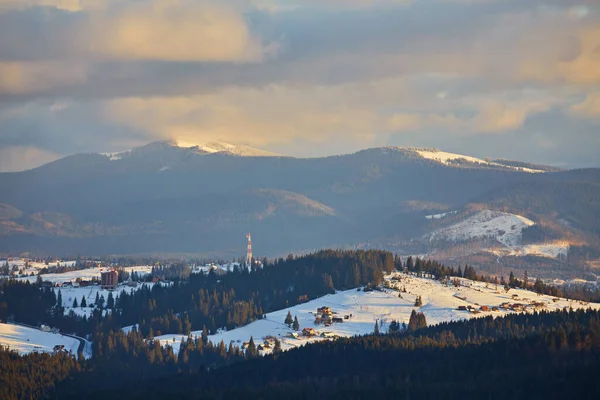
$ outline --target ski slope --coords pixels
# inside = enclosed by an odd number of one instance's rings
[[[318,335],[325,333],[345,337],[372,333],[377,320],[381,331],[386,333],[392,320],[408,324],[412,310],[424,312],[428,324],[486,316],[501,316],[518,311],[499,308],[498,311],[480,311],[480,306],[499,307],[502,303],[523,304],[525,308],[522,312],[532,312],[536,310],[558,310],[567,307],[600,309],[600,304],[585,303],[547,296],[520,289],[511,289],[507,294],[502,287],[463,279],[459,279],[461,286],[457,287],[451,282],[446,283],[396,272],[386,277],[385,286],[379,291],[367,292],[354,290],[340,291],[303,304],[266,314],[266,318],[230,331],[222,331],[208,337],[214,344],[223,340],[227,346],[230,343],[239,346],[253,338],[257,346],[269,335],[280,339],[283,351],[312,342],[327,339],[322,337],[303,337],[301,333],[303,328],[314,328]],[[328,327],[314,324],[317,307],[330,306],[336,317],[353,316],[341,323],[335,323]],[[299,320],[300,327],[299,338],[287,337],[294,331],[283,323],[288,311]],[[183,335],[174,334],[155,337],[164,345],[171,345],[176,353]],[[417,295],[422,297],[423,307],[414,307]],[[476,308],[477,312],[458,310],[460,306]],[[192,332],[192,336],[201,336],[201,331]],[[530,304],[534,301],[538,303],[537,308]]]
[[[0,323],[0,345],[8,347],[10,350],[14,350],[23,355],[32,352],[42,352],[53,353],[54,345],[64,345],[64,349],[72,354],[77,355],[80,341],[72,337],[46,332],[36,329],[19,325]]]

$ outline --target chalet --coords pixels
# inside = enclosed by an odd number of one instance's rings
[[[264,346],[262,345],[258,345],[257,349],[258,351],[262,351],[264,350]]]
[[[500,309],[496,306],[493,306],[492,309],[492,311],[498,312],[499,310]]]
[[[291,338],[298,339],[299,337],[298,333],[294,332],[292,332],[287,334],[287,337]]]
[[[335,334],[330,332],[323,332],[321,335],[321,337],[326,338],[336,338],[339,336]]]
[[[304,328],[302,331],[303,336],[313,336],[317,334],[313,328]]]
[[[344,319],[347,320],[350,318],[350,315],[344,315]]]
[[[332,311],[330,307],[327,307],[325,306],[317,309],[317,313],[321,315],[331,315],[332,313]]]
[[[481,306],[480,309],[483,312],[489,312],[490,310],[490,308],[489,307],[484,305],[485,306]]]
[[[242,346],[241,347],[242,349],[246,349],[249,345],[249,342],[243,342]]]
[[[463,305],[459,306],[458,305],[458,310],[462,311],[466,311],[467,309],[467,307]]]
[[[332,320],[333,323],[343,323],[344,321],[344,319],[339,317],[333,317]]]

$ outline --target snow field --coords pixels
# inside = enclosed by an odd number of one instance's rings
[[[518,215],[488,210],[483,210],[461,222],[435,231],[430,235],[430,240],[439,239],[444,239],[454,241],[458,241],[478,238],[493,237],[507,247],[513,247],[521,244],[522,234],[522,230],[527,227],[534,225],[534,222],[524,217]]]
[[[45,352],[52,353],[55,345],[64,345],[65,350],[77,356],[77,354],[80,342],[77,339],[59,334],[41,331],[36,329],[18,325],[0,323],[0,345],[7,346],[12,350],[16,350],[20,354],[27,354],[31,352]]]
[[[452,283],[444,284],[438,281],[400,273],[394,273],[386,277],[386,285],[391,288],[382,288],[382,291],[364,292],[355,289],[337,292],[303,304],[266,314],[266,318],[229,331],[220,330],[217,334],[209,336],[209,340],[216,344],[223,340],[227,346],[231,342],[239,347],[252,336],[257,346],[268,336],[278,337],[282,344],[282,349],[286,350],[312,342],[329,339],[321,337],[303,337],[301,333],[303,328],[314,328],[318,334],[328,333],[342,337],[347,337],[372,333],[376,320],[380,325],[380,332],[386,332],[392,320],[408,324],[412,310],[423,312],[429,325],[449,321],[453,321],[491,315],[497,317],[515,312],[501,307],[498,311],[479,311],[481,306],[496,307],[503,303],[513,303],[529,304],[533,301],[544,304],[543,309],[551,311],[570,307],[574,309],[587,308],[600,309],[600,304],[577,302],[564,299],[555,300],[550,296],[539,296],[533,292],[520,289],[511,289],[507,294],[503,287],[464,279],[459,279],[461,286],[456,288]],[[352,313],[352,317],[342,323],[335,323],[328,327],[314,324],[315,314],[318,307],[329,306],[338,318]],[[299,339],[287,337],[293,330],[285,325],[284,321],[288,311],[298,318],[300,326]],[[177,354],[183,334],[170,334],[154,338],[164,345],[171,345]],[[478,309],[477,313],[458,310],[459,306],[471,306]],[[413,307],[417,296],[422,296],[423,307]],[[191,336],[201,337],[201,331],[194,331]],[[401,290],[405,287],[407,293],[402,293],[392,287]],[[532,307],[523,312],[533,312]]]

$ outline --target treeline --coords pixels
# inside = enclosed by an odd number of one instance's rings
[[[53,394],[59,398],[76,398],[83,394],[90,399],[112,396],[143,399],[186,398],[220,399],[247,398],[276,399],[334,398],[345,399],[395,398],[494,399],[519,398],[545,399],[552,398],[571,398],[594,399],[600,395],[596,380],[600,365],[600,311],[561,311],[552,313],[514,314],[499,318],[490,317],[441,324],[409,332],[348,338],[322,342],[270,356],[215,369],[204,367],[193,373],[181,373],[172,377],[107,388],[91,380],[89,387],[78,389],[78,374],[71,382],[58,385]]]
[[[0,285],[0,316],[13,317],[15,321],[33,324],[46,323],[67,332],[73,332],[83,335],[95,332],[107,333],[128,325],[139,324],[140,331],[147,337],[170,333],[187,334],[190,330],[199,330],[206,326],[211,333],[222,327],[230,329],[243,325],[262,317],[265,313],[291,306],[320,297],[338,290],[348,289],[363,285],[376,285],[382,282],[384,275],[393,271],[396,265],[392,253],[372,250],[364,251],[326,250],[300,257],[280,258],[259,268],[253,267],[251,272],[244,268],[237,268],[222,277],[214,273],[190,275],[188,280],[175,281],[171,286],[155,285],[151,288],[143,287],[130,293],[124,292],[114,299],[115,303],[111,313],[104,316],[101,310],[96,309],[89,318],[72,315],[63,315],[60,307],[55,307],[57,299],[51,290],[40,289],[38,285],[9,280]]]
[[[33,353],[23,356],[0,346],[0,399],[6,400],[21,399],[39,399],[46,398],[50,395],[50,391],[58,384],[73,377],[77,372],[82,370],[82,365],[69,355],[65,354],[52,355],[45,353]]]

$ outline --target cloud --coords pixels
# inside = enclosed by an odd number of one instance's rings
[[[60,86],[69,86],[85,81],[87,76],[87,66],[75,63],[51,62],[0,62],[0,94],[19,95],[34,93]]]
[[[13,172],[25,170],[33,168],[48,162],[50,162],[60,158],[60,155],[46,150],[33,147],[17,146],[12,146],[10,147],[0,148],[0,172]]]
[[[0,0],[0,12],[9,10],[22,9],[26,9],[36,7],[50,7],[71,12],[80,11],[82,8],[82,4],[86,0]]]
[[[574,115],[591,118],[600,118],[600,92],[588,94],[584,101],[580,103],[574,105],[570,107],[570,110]]]
[[[595,95],[599,90],[600,10],[595,0],[581,0],[575,5],[559,0],[398,0],[304,0],[212,0],[103,0],[59,1],[27,0],[0,11],[0,118],[4,127],[0,134],[0,146],[31,146],[62,154],[78,151],[113,151],[158,139],[174,138],[193,144],[221,138],[299,155],[330,154],[374,145],[399,144],[441,147],[463,145],[476,152],[475,144],[500,149],[520,146],[519,135],[548,151],[548,163],[555,157],[547,143],[562,143],[565,149],[565,160],[584,160],[597,143],[590,134],[596,109]],[[567,133],[581,139],[565,143],[559,138]],[[543,162],[543,153],[530,149]],[[580,152],[574,145],[587,147]]]
[[[104,3],[77,3],[79,12],[40,13],[38,8],[19,10],[0,15],[0,58],[9,61],[58,61],[99,62],[120,60],[131,61],[143,60],[156,61],[253,62],[260,61],[266,53],[273,51],[274,45],[263,46],[259,38],[253,35],[241,11],[216,1],[190,0],[143,0],[139,1],[116,1]]]

